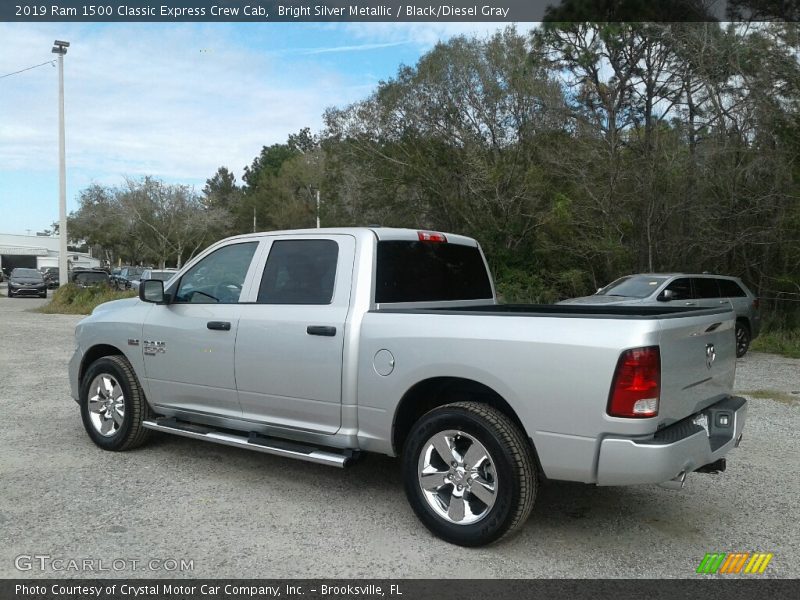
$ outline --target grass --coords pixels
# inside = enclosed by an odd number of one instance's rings
[[[63,314],[89,314],[100,304],[110,301],[137,296],[135,291],[118,291],[105,286],[100,286],[88,288],[81,288],[73,284],[68,284],[59,288],[53,293],[51,302],[37,309],[37,312],[52,314],[56,313]]]
[[[752,342],[751,349],[755,351],[773,353],[792,358],[800,358],[800,329],[777,329],[775,330],[763,332]]]

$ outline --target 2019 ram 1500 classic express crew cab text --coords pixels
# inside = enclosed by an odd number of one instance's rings
[[[77,348],[70,362],[71,387],[90,438],[105,450],[127,450],[142,444],[154,430],[342,467],[362,451],[401,456],[406,492],[413,510],[431,531],[455,544],[480,545],[496,540],[526,522],[542,477],[611,486],[662,482],[679,488],[689,472],[724,470],[724,456],[739,442],[745,420],[746,400],[731,395],[735,369],[734,313],[728,308],[498,305],[484,255],[476,241],[457,235],[384,228],[306,230],[242,235],[218,242],[185,266],[170,282],[143,280],[138,297],[102,304],[76,327]]]

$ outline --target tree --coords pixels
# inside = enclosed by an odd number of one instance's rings
[[[184,260],[192,256],[214,239],[213,232],[220,229],[225,213],[223,209],[205,206],[200,196],[189,186],[167,184],[150,176],[137,180],[128,178],[122,187],[105,187],[93,184],[81,192],[80,209],[70,215],[69,228],[73,235],[102,248],[108,261],[113,263],[118,257],[132,263],[155,262],[163,268],[167,262],[181,266]]]
[[[490,249],[507,253],[530,243],[547,214],[546,207],[553,199],[545,190],[548,176],[537,167],[536,155],[542,150],[530,142],[563,127],[563,97],[560,89],[539,63],[531,60],[526,39],[510,28],[484,41],[462,36],[438,45],[414,67],[402,67],[396,78],[382,84],[368,100],[342,110],[331,110],[326,114],[327,136],[338,141],[340,150],[350,153],[350,174],[341,170],[333,176],[347,187],[347,195],[335,194],[347,202],[342,212],[373,214],[388,224],[401,224],[461,231],[479,236]],[[354,170],[366,178],[357,190],[353,183]],[[331,163],[342,170],[341,161]]]
[[[320,188],[322,176],[323,155],[318,141],[307,127],[295,134],[291,134],[285,144],[275,144],[263,147],[259,156],[255,158],[251,166],[245,168],[243,197],[236,212],[236,228],[242,232],[253,230],[253,226],[263,230],[313,226],[315,219],[315,206],[314,197],[316,190]]]

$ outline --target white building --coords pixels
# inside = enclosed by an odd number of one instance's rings
[[[0,267],[6,274],[12,269],[18,267],[34,268],[53,267],[58,267],[59,251],[59,236],[0,234]],[[86,267],[91,268],[100,266],[102,262],[89,254],[69,251],[67,256],[69,267]]]

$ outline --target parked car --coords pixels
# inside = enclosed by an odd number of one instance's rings
[[[70,276],[70,282],[80,287],[85,288],[100,286],[111,286],[111,281],[109,275],[104,270],[96,269],[84,269],[77,271],[73,271]]]
[[[131,289],[133,281],[138,281],[144,270],[144,267],[134,266],[123,266],[116,275],[113,275],[112,282],[113,286],[120,290]]]
[[[103,304],[76,325],[76,348],[68,366],[71,389],[89,438],[102,449],[116,451],[137,448],[153,430],[342,468],[364,451],[401,456],[406,495],[422,523],[446,541],[467,546],[487,545],[523,525],[532,509],[541,477],[609,486],[656,483],[680,489],[688,473],[724,471],[726,455],[739,443],[746,418],[747,400],[732,395],[735,370],[735,315],[728,303],[705,308],[674,303],[655,306],[499,305],[484,255],[475,239],[445,233],[383,228],[344,228],[246,234],[215,243],[168,281],[144,280],[137,297]]]
[[[58,267],[47,267],[42,270],[43,277],[47,284],[48,289],[54,289],[59,287],[60,283],[60,272]]]
[[[625,276],[598,290],[594,295],[565,300],[558,304],[605,305],[643,305],[656,306],[665,303],[684,306],[707,308],[730,305],[736,314],[736,357],[743,357],[748,351],[751,341],[759,335],[761,323],[759,300],[739,278],[709,274],[655,273]]]
[[[142,281],[151,279],[155,279],[163,281],[167,281],[179,271],[176,269],[167,268],[163,269],[145,269],[138,280],[131,281],[131,289],[138,289]]]
[[[42,275],[37,269],[29,268],[15,268],[11,273],[8,282],[8,297],[23,296],[38,296],[42,298],[47,298],[47,285]]]

